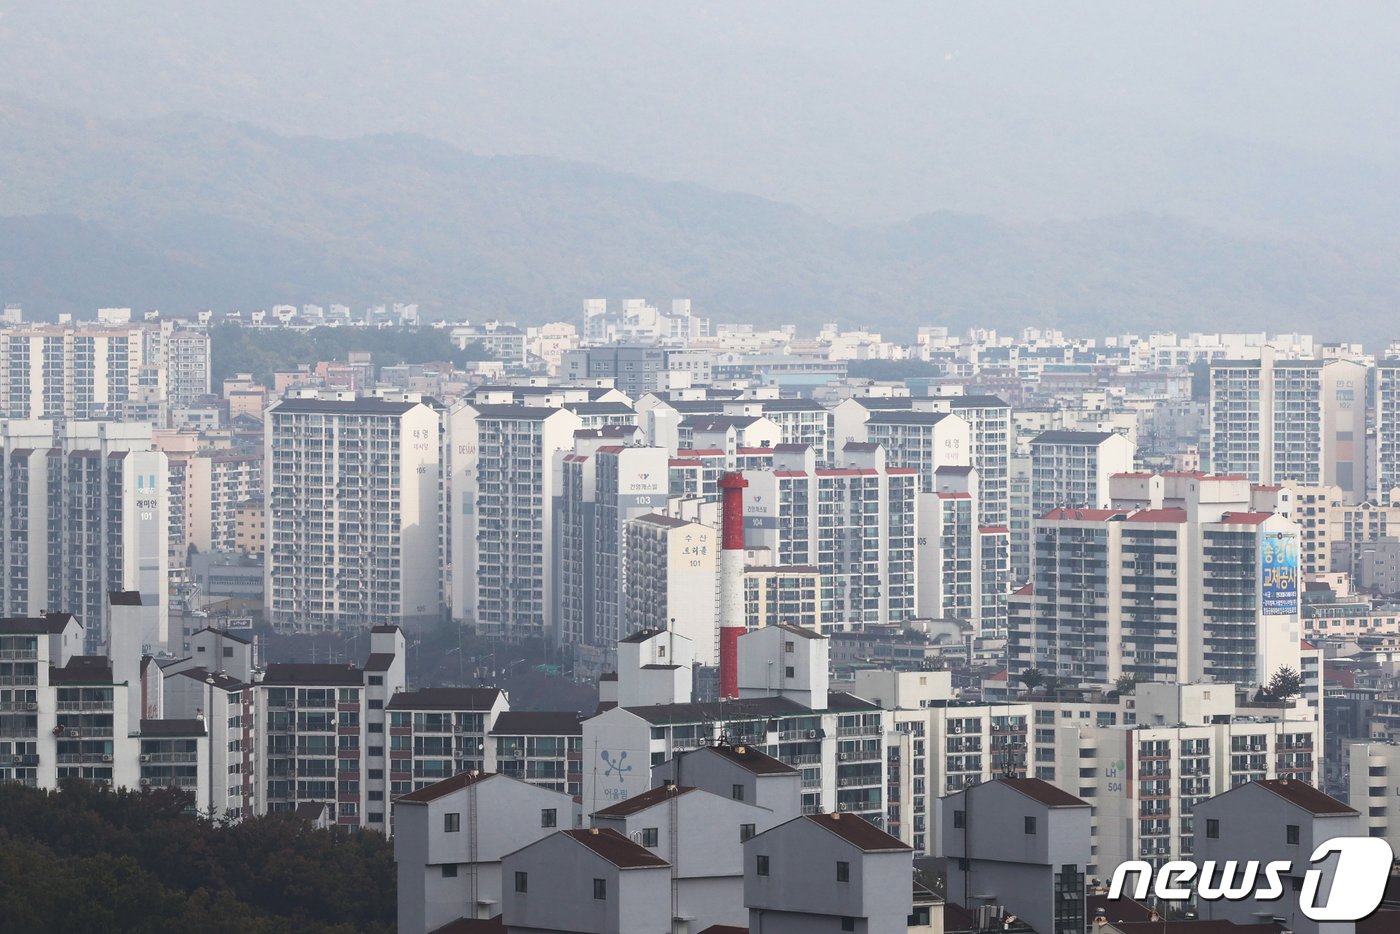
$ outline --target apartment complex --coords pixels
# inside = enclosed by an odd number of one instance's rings
[[[1030,443],[1030,496],[1032,516],[1038,518],[1059,507],[1100,508],[1110,505],[1110,479],[1114,474],[1132,471],[1134,464],[1134,444],[1125,436],[1115,432],[1099,432],[1052,430],[1037,435]]]
[[[575,431],[583,427],[581,417],[568,409],[536,405],[471,403],[454,410],[451,420],[451,481],[453,617],[474,620],[482,631],[512,638],[558,638],[553,626],[556,612],[555,579],[552,559],[558,544],[554,503],[563,480],[553,461],[556,451],[572,451]]]
[[[140,591],[149,623],[146,642],[153,646],[164,644],[168,625],[168,465],[165,453],[152,448],[150,427],[137,423],[69,422],[58,429],[48,420],[11,420],[0,423],[0,486],[5,490],[0,515],[4,530],[0,550],[4,573],[0,589],[0,605],[6,615],[33,617],[50,608],[61,607],[85,620],[88,652],[97,654],[106,642],[109,592]]]
[[[162,423],[165,406],[184,406],[210,391],[210,346],[208,333],[168,322],[31,324],[15,323],[0,325],[0,412],[13,419],[153,419]]]
[[[335,824],[384,830],[390,791],[412,791],[412,741],[395,743],[389,725],[388,702],[405,687],[405,644],[402,631],[394,626],[377,626],[370,630],[371,652],[365,665],[316,663],[277,663],[269,665],[263,678],[254,685],[259,716],[262,770],[258,777],[258,800],[267,812],[291,812],[304,803],[330,804]]]
[[[1259,359],[1216,361],[1210,367],[1210,452],[1212,469],[1219,474],[1239,474],[1261,484],[1293,483],[1305,486],[1339,486],[1348,502],[1365,500],[1372,488],[1366,456],[1368,368],[1364,363],[1346,359],[1278,359],[1272,348],[1265,347]]]
[[[1188,681],[1207,678],[1230,684],[1260,684],[1282,665],[1300,669],[1301,602],[1297,565],[1298,527],[1281,515],[1250,511],[1249,483],[1236,479],[1186,475],[1168,478],[1167,493],[1148,508],[1055,509],[1035,523],[1033,581],[1011,598],[1010,655],[1013,670],[1033,667],[1074,683],[1111,683],[1121,676]]]
[[[357,398],[351,393],[321,393],[296,391],[267,409],[264,464],[267,479],[265,593],[267,619],[281,631],[344,631],[380,625],[424,626],[442,619],[442,578],[439,559],[440,479],[440,412],[420,398]]]
[[[781,446],[774,451],[773,471],[744,471],[749,487],[744,503],[745,544],[768,549],[781,566],[812,565],[822,573],[822,589],[818,606],[822,628],[887,622],[912,617],[916,612],[915,533],[918,482],[915,469],[886,466],[883,448],[867,444],[848,444],[842,449],[842,467],[819,470],[812,448]]]
[[[664,448],[601,442],[619,440],[608,436],[638,432],[632,427],[579,433],[572,453],[558,455],[562,489],[557,505],[559,579],[556,631],[562,641],[608,650],[624,635],[624,611],[629,577],[628,522],[665,507],[667,496],[669,454]]]

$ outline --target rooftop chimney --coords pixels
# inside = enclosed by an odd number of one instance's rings
[[[744,551],[743,518],[743,489],[749,485],[740,472],[731,472],[723,475],[717,483],[723,494],[722,513],[722,545],[720,569],[720,616],[719,620],[720,656],[720,698],[738,698],[738,640],[746,629],[743,583]]]

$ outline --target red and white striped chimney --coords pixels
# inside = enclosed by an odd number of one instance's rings
[[[738,641],[746,629],[743,574],[744,566],[743,490],[749,485],[740,472],[731,472],[723,475],[717,483],[723,494],[722,509],[722,547],[720,561],[720,598],[719,615],[720,695],[721,699],[738,697]]]

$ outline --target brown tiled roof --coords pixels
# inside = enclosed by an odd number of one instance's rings
[[[395,802],[413,803],[427,803],[473,784],[477,784],[495,776],[493,772],[461,772],[461,773],[396,798]]]
[[[651,638],[664,632],[665,630],[661,628],[644,628],[630,634],[618,640],[621,643],[626,643],[631,644],[644,642]]]
[[[1400,910],[1381,910],[1356,923],[1356,934],[1393,934],[1393,932],[1400,931]]]
[[[629,816],[676,797],[689,793],[695,788],[687,786],[667,786],[663,785],[627,799],[595,812],[593,816],[612,818]]]
[[[427,688],[414,691],[399,692],[392,697],[386,707],[390,710],[459,710],[488,711],[502,693],[499,688]]]
[[[566,830],[561,832],[606,860],[621,869],[668,867],[669,863],[649,850],[613,830],[593,828],[593,829]]]
[[[73,656],[63,668],[51,668],[49,674],[50,683],[105,684],[113,684],[113,670],[110,660],[104,656]]]
[[[1254,782],[1258,785],[1299,807],[1315,815],[1330,814],[1357,814],[1356,810],[1301,780],[1275,779]]]
[[[742,745],[738,746],[718,746],[708,747],[710,751],[741,767],[754,774],[774,774],[795,773],[794,768],[752,746]]]
[[[907,851],[911,849],[908,845],[869,822],[855,815],[825,814],[805,815],[799,820],[808,820],[866,852]]]
[[[1091,807],[1088,803],[1048,782],[1037,778],[1004,778],[997,781],[1018,792],[1048,807]]]
[[[507,930],[500,914],[490,919],[481,919],[459,918],[428,933],[430,934],[506,934]]]

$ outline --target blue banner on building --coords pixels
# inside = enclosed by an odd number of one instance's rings
[[[1293,533],[1272,533],[1265,536],[1262,548],[1262,612],[1268,615],[1292,615],[1297,613],[1299,608],[1299,580],[1298,567],[1299,553],[1297,536]]]

